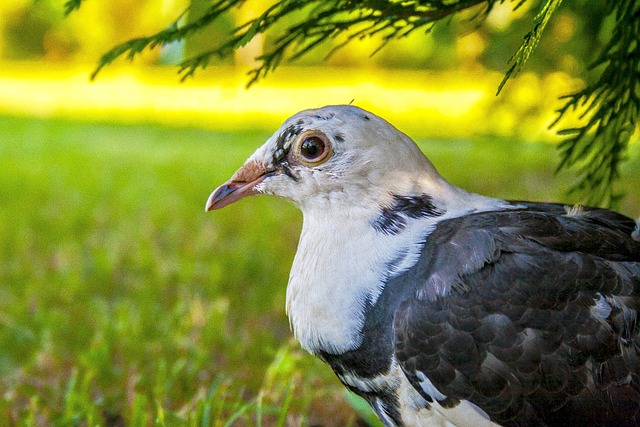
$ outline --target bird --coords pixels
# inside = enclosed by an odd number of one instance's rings
[[[446,181],[412,140],[381,117],[351,104],[304,110],[290,117],[206,202],[205,211],[217,210],[248,196],[263,194],[278,196],[293,202],[303,213],[302,228],[286,291],[286,309],[293,332],[302,347],[329,365],[346,388],[365,399],[385,426],[453,425],[458,426],[619,426],[640,425],[640,221],[607,209],[566,204],[506,200],[468,192]]]

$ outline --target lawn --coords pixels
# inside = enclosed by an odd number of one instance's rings
[[[302,218],[292,206],[275,198],[251,198],[217,212],[204,214],[204,204],[211,191],[224,180],[270,135],[269,129],[227,133],[147,124],[129,125],[0,117],[0,364],[0,424],[15,425],[232,425],[354,425],[360,416],[329,369],[304,352],[293,342],[284,310],[285,288]],[[518,199],[561,200],[572,175],[553,176],[557,155],[552,145],[483,138],[471,140],[420,140],[420,145],[446,178],[465,188],[495,196]],[[628,195],[621,210],[628,215],[640,215],[640,158],[636,144],[632,161],[625,166]]]

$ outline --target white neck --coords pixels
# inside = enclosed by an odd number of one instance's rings
[[[296,337],[304,348],[314,354],[320,350],[333,354],[338,354],[357,348],[362,342],[361,332],[364,324],[366,304],[376,302],[388,277],[405,271],[417,262],[424,240],[439,221],[475,211],[489,210],[504,206],[505,202],[468,193],[449,185],[446,196],[438,201],[445,211],[445,215],[435,218],[409,219],[405,228],[399,234],[387,235],[379,232],[371,225],[374,219],[380,215],[379,204],[372,203],[368,206],[351,206],[338,202],[315,203],[313,207],[301,206],[304,217],[302,231],[298,248],[291,271],[287,292],[287,312]],[[393,262],[397,267],[392,274],[385,270]],[[403,253],[401,260],[396,259]]]

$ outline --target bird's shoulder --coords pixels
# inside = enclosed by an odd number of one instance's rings
[[[496,281],[501,274],[513,277],[516,272],[529,270],[549,273],[555,270],[560,270],[565,262],[587,261],[591,259],[614,262],[640,262],[640,242],[631,238],[636,222],[625,216],[606,209],[574,207],[558,204],[512,202],[514,209],[473,213],[440,221],[426,240],[419,261],[404,275],[422,284],[417,290],[432,299],[448,295],[451,290],[461,290],[456,285],[462,285],[462,277],[481,272],[490,273]],[[517,269],[511,263],[520,263]]]

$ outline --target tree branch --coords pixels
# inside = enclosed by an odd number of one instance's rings
[[[513,63],[506,73],[497,90],[498,95],[510,77],[517,75],[529,58],[531,54],[536,47],[546,26],[557,7],[561,4],[562,0],[547,0],[541,11],[534,19],[534,28],[525,35],[523,43],[509,61]]]
[[[617,22],[611,39],[596,61],[592,64],[592,68],[600,66],[605,67],[597,82],[575,93],[565,97],[566,102],[557,112],[557,117],[549,127],[554,127],[571,111],[580,111],[579,120],[587,120],[583,126],[561,130],[557,133],[567,137],[559,146],[562,158],[557,170],[578,167],[579,180],[570,191],[583,195],[587,204],[615,205],[622,196],[614,186],[620,175],[619,167],[625,158],[627,148],[640,119],[640,51],[637,38],[640,33],[640,7],[632,0],[610,1],[609,13],[616,12]]]
[[[65,15],[68,15],[74,11],[79,9],[83,0],[66,0],[64,6]]]
[[[249,72],[249,87],[275,69],[288,54],[289,59],[295,60],[325,41],[333,39],[343,33],[347,34],[346,41],[335,47],[330,54],[356,38],[371,37],[379,33],[384,33],[382,47],[391,40],[405,36],[409,33],[459,12],[482,4],[486,5],[483,15],[487,14],[495,4],[504,0],[411,1],[401,2],[382,0],[368,0],[364,1],[344,0],[325,1],[321,0],[281,0],[270,7],[256,19],[238,26],[233,34],[221,45],[181,62],[179,71],[183,79],[193,75],[197,69],[206,67],[212,57],[226,57],[247,43],[258,34],[264,34],[280,21],[287,19],[305,9],[313,12],[302,18],[298,18],[275,42],[272,48],[259,57],[260,65]],[[123,55],[130,60],[146,49],[150,49],[183,39],[202,29],[232,8],[241,6],[242,0],[219,0],[214,2],[204,15],[195,22],[180,26],[179,19],[166,29],[152,35],[131,40],[116,46],[100,58],[98,65],[91,77],[95,78],[102,68]],[[82,0],[67,0],[77,8]],[[370,23],[368,29],[354,29],[359,25]],[[310,37],[315,37],[312,42],[304,43]]]

